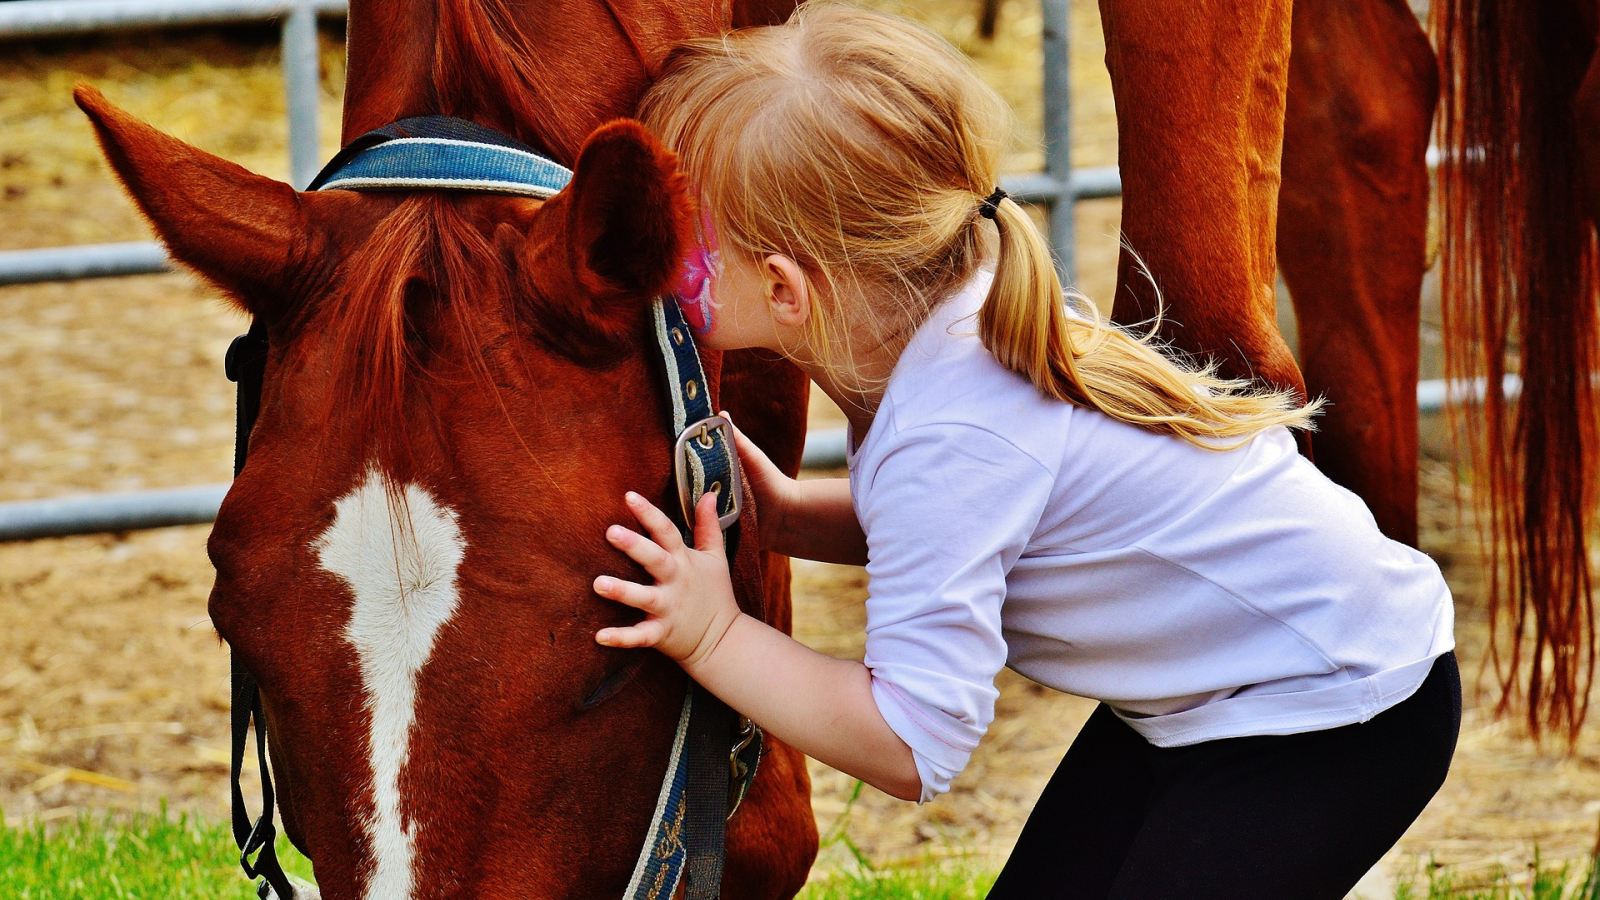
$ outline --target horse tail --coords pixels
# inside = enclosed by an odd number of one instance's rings
[[[1447,379],[1483,379],[1484,392],[1451,412],[1457,437],[1465,444],[1489,556],[1490,662],[1502,689],[1501,712],[1515,704],[1526,668],[1526,717],[1535,737],[1548,727],[1574,743],[1587,711],[1597,651],[1586,538],[1595,519],[1596,242],[1593,225],[1581,202],[1578,138],[1573,103],[1595,47],[1573,4],[1540,0],[1434,0],[1432,12],[1443,86],[1438,137],[1440,153],[1441,272]],[[1506,394],[1520,376],[1520,401]]]

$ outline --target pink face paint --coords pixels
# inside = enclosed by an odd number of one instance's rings
[[[708,211],[702,210],[697,229],[697,240],[685,259],[682,271],[673,291],[687,322],[693,330],[702,335],[711,332],[716,305],[713,295],[713,281],[720,274],[721,261],[714,227]]]

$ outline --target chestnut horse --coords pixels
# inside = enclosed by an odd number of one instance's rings
[[[1295,0],[1212,0],[1180,17],[1144,0],[1101,0],[1108,61],[1117,104],[1125,239],[1114,318],[1132,324],[1153,315],[1158,285],[1167,317],[1162,335],[1180,350],[1219,362],[1223,372],[1332,400],[1312,444],[1319,468],[1363,497],[1387,535],[1414,544],[1417,538],[1417,382],[1421,284],[1426,264],[1429,188],[1427,144],[1443,74],[1440,184],[1447,377],[1485,379],[1488,398],[1463,420],[1496,565],[1489,601],[1492,617],[1509,619],[1510,658],[1498,661],[1505,710],[1526,689],[1528,723],[1535,734],[1548,725],[1575,739],[1592,685],[1596,643],[1586,536],[1595,524],[1596,405],[1592,380],[1597,348],[1595,222],[1600,221],[1600,14],[1594,1],[1436,0],[1431,4],[1443,61],[1437,64],[1419,21],[1404,0]],[[1282,347],[1273,316],[1274,236],[1278,262],[1296,308],[1304,375]],[[1522,402],[1513,407],[1502,390],[1508,368],[1521,374]]]
[[[630,112],[670,43],[726,28],[731,10],[717,3],[655,4],[599,0],[529,5],[500,0],[357,0],[351,5],[346,137],[404,117],[442,113],[472,120],[518,138],[575,170],[571,186],[547,201],[491,194],[298,192],[165,135],[123,113],[89,87],[77,91],[112,166],[172,253],[266,327],[271,347],[247,462],[224,501],[208,545],[218,573],[209,608],[218,632],[261,687],[285,833],[312,862],[323,897],[399,900],[410,897],[620,897],[636,863],[666,767],[686,684],[682,671],[658,653],[599,648],[593,632],[631,617],[589,590],[594,576],[631,567],[601,539],[606,524],[625,520],[622,492],[634,488],[664,505],[673,494],[669,422],[651,329],[649,300],[671,283],[692,233],[692,207],[674,159],[634,122],[604,123]],[[752,788],[727,829],[727,897],[790,898],[803,884],[817,845],[803,757],[772,739]],[[769,361],[706,356],[707,375],[729,409],[793,471],[803,433],[805,380]],[[742,603],[782,628],[790,622],[786,571],[745,542],[733,565]]]

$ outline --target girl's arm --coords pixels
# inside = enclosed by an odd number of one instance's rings
[[[839,564],[864,566],[868,561],[866,540],[852,505],[849,480],[844,477],[800,481],[791,479],[792,493],[779,508],[775,530],[771,534],[771,544],[765,548],[787,556]],[[757,508],[764,511],[769,506],[763,505]]]
[[[867,561],[867,543],[853,507],[848,479],[837,478],[800,481],[790,478],[777,468],[761,450],[734,427],[744,472],[757,498],[762,547],[787,556],[848,565],[865,565]]]
[[[607,531],[608,540],[649,572],[658,583],[650,587],[603,575],[593,583],[597,594],[643,610],[647,617],[637,625],[602,629],[595,640],[610,647],[655,647],[680,663],[691,677],[745,716],[801,752],[902,799],[919,800],[923,788],[910,747],[887,725],[872,696],[870,672],[861,662],[831,658],[738,611],[712,495],[703,498],[696,511],[696,548],[686,546],[672,521],[637,494],[628,493],[627,504],[650,534],[649,538],[617,525]]]
[[[735,618],[715,647],[696,661],[680,661],[692,678],[768,731],[805,754],[857,778],[896,798],[914,801],[922,796],[922,787],[910,747],[893,732],[879,712],[871,691],[871,672],[859,661],[832,658],[809,648],[764,623],[741,613]]]

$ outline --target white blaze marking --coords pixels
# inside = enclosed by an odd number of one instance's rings
[[[363,824],[373,855],[363,892],[366,900],[407,900],[412,896],[414,843],[419,824],[401,821],[399,778],[408,757],[410,730],[415,718],[417,675],[427,661],[439,628],[453,616],[458,604],[457,574],[466,546],[454,512],[438,503],[419,485],[406,485],[401,503],[392,504],[383,475],[371,467],[360,484],[336,502],[336,521],[313,542],[321,567],[343,579],[355,598],[345,637],[357,650],[370,723],[369,760],[373,774],[373,813]]]

